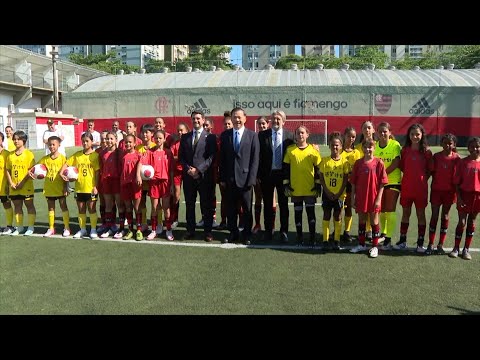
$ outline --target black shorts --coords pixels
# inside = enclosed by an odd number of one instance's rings
[[[1,203],[5,203],[9,201],[9,200],[8,196],[4,195],[6,196],[0,196],[0,199]]]
[[[384,189],[390,189],[395,190],[399,192],[401,191],[401,185],[399,184],[392,184],[390,185],[388,184],[384,186]]]
[[[33,200],[34,196],[33,194],[29,195],[12,195],[8,197],[12,200],[23,200],[27,201],[29,200]]]
[[[323,196],[322,199],[322,207],[324,210],[325,211],[330,211],[333,209],[334,211],[338,211],[342,209],[344,205],[344,201],[341,199],[333,200],[329,199],[325,196]]]
[[[64,198],[66,198],[66,196],[46,196],[46,199],[49,200],[58,200]]]
[[[76,193],[75,195],[75,199],[80,202],[96,201],[97,200],[97,196],[90,193]]]
[[[348,180],[347,182],[346,189],[346,193],[349,194],[352,192],[352,185]]]

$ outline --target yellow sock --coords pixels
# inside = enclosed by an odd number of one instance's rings
[[[17,214],[16,212],[15,216],[16,224],[18,227],[22,227],[23,225],[23,214]]]
[[[146,224],[147,222],[147,216],[146,218],[147,211],[146,207],[141,209],[142,217],[142,224]]]
[[[341,220],[339,221],[334,221],[334,233],[335,233],[334,237],[334,241],[340,241],[341,232],[342,224]]]
[[[28,220],[27,221],[29,227],[33,227],[35,223],[36,218],[36,214],[28,214],[27,217]]]
[[[80,229],[86,229],[86,214],[78,214],[78,218]]]
[[[50,229],[54,229],[55,213],[55,211],[48,211],[48,217],[49,227]]]
[[[388,212],[386,213],[387,221],[387,227],[386,236],[392,238],[393,236],[393,234],[396,228],[397,223],[396,212]]]
[[[353,220],[352,222],[352,216],[345,216],[344,220],[345,226],[345,231],[350,232]]]
[[[6,225],[8,226],[12,226],[13,224],[13,208],[7,208],[9,209],[5,209],[6,217]]]
[[[162,224],[163,218],[163,210],[159,210],[157,216],[157,220],[159,225]]]
[[[64,224],[64,228],[70,230],[69,221],[70,215],[68,210],[62,212],[62,216]]]
[[[384,212],[381,212],[379,217],[380,219],[380,229],[381,233],[386,234],[387,230],[388,223],[386,214],[388,214]]]
[[[367,215],[366,230],[367,232],[371,232],[372,230],[370,219],[370,215],[368,213]]]
[[[330,236],[329,229],[329,225],[330,221],[324,220],[322,221],[323,237],[323,241],[326,242],[329,240],[329,234]]]
[[[96,212],[89,214],[90,219],[91,229],[96,229],[97,225],[98,217]]]

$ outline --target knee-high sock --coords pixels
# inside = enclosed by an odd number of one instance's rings
[[[366,232],[371,232],[372,230],[370,219],[370,215],[368,213],[367,215],[366,230]]]
[[[142,224],[146,224],[147,222],[147,216],[146,218],[147,211],[146,207],[145,207],[141,209],[141,222]]]
[[[96,229],[97,226],[98,216],[96,212],[92,213],[89,213],[91,229]]]
[[[460,245],[461,239],[463,235],[463,230],[464,232],[465,227],[461,226],[461,224],[458,224],[456,228],[455,235],[455,243],[454,247],[458,249]]]
[[[392,238],[397,225],[397,223],[396,212],[388,212],[384,214],[386,214],[387,230],[385,234],[386,234],[386,237]]]
[[[330,221],[328,220],[323,220],[322,223],[323,238],[323,242],[328,242],[330,234],[329,227]]]
[[[80,229],[85,230],[86,228],[86,214],[78,214],[78,218],[79,224]]]
[[[13,208],[11,207],[7,209],[5,209],[6,217],[6,225],[11,227],[13,224]]]
[[[473,225],[467,225],[466,234],[465,244],[465,248],[469,249],[470,246],[472,242],[475,229],[475,224],[471,224]]]
[[[374,224],[372,228],[372,246],[374,246],[374,247],[378,246],[378,241],[380,234],[380,225],[378,224]]]
[[[55,211],[48,211],[48,217],[49,229],[54,229],[55,213]]]
[[[302,223],[303,203],[299,202],[298,203],[294,203],[294,215],[295,223],[297,234],[297,236],[301,237],[303,234]]]
[[[27,223],[29,227],[33,227],[35,223],[36,218],[36,214],[35,213],[33,214],[28,213],[27,216]]]
[[[305,206],[306,210],[308,223],[309,227],[310,241],[314,241],[315,239],[316,225],[315,208],[315,204],[306,204]]]
[[[352,222],[352,216],[345,216],[344,221],[345,226],[345,230],[348,234],[350,232],[353,220]]]
[[[341,232],[342,224],[341,220],[337,221],[334,220],[334,241],[340,241]]]
[[[387,233],[387,226],[388,222],[387,217],[385,212],[381,212],[379,217],[380,219],[380,227],[382,235]]]
[[[62,211],[62,216],[64,224],[64,229],[66,229],[70,230],[69,222],[70,218],[70,215],[68,210],[66,211]]]
[[[22,227],[23,225],[23,213],[17,214],[16,212],[15,217],[17,227]]]
[[[449,220],[447,219],[442,219],[441,222],[440,234],[439,241],[439,245],[443,245],[445,241],[447,234],[448,227],[449,223]]]
[[[364,223],[359,223],[359,227],[358,236],[359,245],[365,246],[365,240],[366,240],[365,236],[366,228],[366,224]]]

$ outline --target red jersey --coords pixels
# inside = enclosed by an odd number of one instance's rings
[[[177,159],[176,161],[174,158],[174,166],[175,172],[180,173],[181,173],[183,169],[182,165],[178,159],[180,143],[180,141],[177,141],[171,145],[170,148],[171,151],[173,156],[178,158]]]
[[[419,194],[428,193],[428,176],[430,163],[432,156],[432,152],[428,149],[424,152],[412,149],[410,146],[402,148],[401,154],[400,167],[403,173],[401,185],[402,196],[408,197],[414,197]]]
[[[381,184],[385,185],[388,184],[388,177],[386,173],[385,166],[382,160],[378,158],[373,158],[372,161],[366,162],[363,157],[355,162],[351,176],[350,182],[355,185],[355,203],[357,212],[365,213],[374,212],[374,204]]]
[[[118,147],[118,148],[124,152],[126,151],[125,146],[125,140],[123,139],[119,142]],[[142,144],[142,140],[138,137],[135,137],[136,141],[135,146]]]
[[[480,192],[480,161],[473,160],[469,156],[460,160],[457,169],[455,178],[454,183],[460,185],[460,189],[466,192]]]
[[[100,180],[104,180],[108,178],[120,178],[121,170],[120,165],[119,152],[118,148],[112,151],[105,149],[104,151],[100,152],[99,156],[100,160],[101,176]]]
[[[152,180],[168,180],[170,177],[170,172],[173,171],[173,157],[172,153],[169,149],[157,150],[152,150],[148,152],[148,164],[152,165],[155,171],[154,178],[153,176]]]
[[[455,170],[460,159],[459,155],[453,151],[450,156],[445,156],[442,151],[433,155],[433,156],[430,162],[430,171],[432,174],[432,180],[431,189],[438,191],[455,191],[454,178]]]
[[[121,169],[120,180],[121,185],[129,183],[136,183],[136,171],[137,165],[140,159],[141,155],[135,151],[132,153],[124,153],[120,161],[121,165]]]
[[[167,148],[171,148],[175,140],[173,136],[169,133],[165,131],[165,138],[164,147]]]

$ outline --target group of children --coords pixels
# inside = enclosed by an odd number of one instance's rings
[[[442,210],[439,242],[436,247],[437,253],[442,254],[448,226],[450,208],[456,201],[459,218],[455,233],[455,246],[448,256],[457,258],[460,253],[460,244],[463,233],[466,227],[465,243],[461,255],[463,259],[471,260],[469,249],[473,238],[476,217],[480,211],[480,137],[473,137],[468,140],[467,147],[470,155],[461,160],[456,151],[456,137],[451,134],[444,135],[441,140],[443,150],[433,155],[428,147],[424,126],[415,123],[409,127],[404,147],[395,140],[387,122],[382,122],[377,128],[379,140],[375,140],[375,128],[371,120],[362,123],[362,133],[358,145],[354,146],[356,135],[354,128],[346,128],[342,136],[338,131],[330,134],[328,141],[331,153],[329,157],[321,159],[310,155],[305,139],[308,135],[308,129],[301,125],[295,133],[297,143],[288,147],[284,160],[287,170],[284,182],[286,195],[291,196],[295,211],[295,223],[297,227],[297,241],[302,244],[301,213],[304,200],[309,223],[311,243],[315,242],[315,215],[310,203],[315,202],[315,192],[321,183],[322,208],[324,212],[323,221],[323,250],[339,249],[341,228],[341,212],[345,208],[345,230],[342,237],[345,242],[351,241],[350,232],[352,220],[352,207],[356,210],[359,219],[358,242],[350,251],[355,253],[367,250],[366,239],[371,238],[370,258],[378,257],[379,242],[383,241],[382,250],[407,249],[407,235],[412,205],[415,205],[418,227],[416,252],[431,255],[434,251],[435,234],[441,206]],[[432,214],[430,221],[428,246],[424,247],[426,224],[425,208],[428,204],[428,180],[432,176],[430,199]],[[396,228],[396,206],[399,196],[403,212],[401,221],[399,242],[392,246],[392,235]],[[334,232],[333,239],[329,239],[329,226],[333,210]]]
[[[407,249],[407,235],[412,205],[415,205],[418,227],[416,252],[433,254],[437,224],[440,216],[440,238],[435,250],[442,255],[448,226],[450,208],[456,201],[459,214],[459,222],[456,228],[454,249],[449,253],[450,258],[459,256],[461,239],[466,227],[466,239],[461,255],[463,259],[472,259],[469,250],[474,234],[476,217],[480,209],[480,137],[468,139],[467,147],[470,155],[461,160],[456,151],[456,137],[449,133],[441,138],[443,150],[433,155],[428,146],[423,126],[415,123],[409,127],[404,147],[395,140],[387,122],[382,122],[376,129],[371,121],[364,121],[359,143],[355,146],[356,130],[350,127],[342,133],[334,132],[328,138],[330,156],[322,159],[316,147],[308,143],[309,131],[304,125],[295,130],[296,143],[288,147],[284,155],[284,176],[285,194],[293,201],[298,243],[303,243],[302,216],[304,202],[309,226],[310,242],[314,245],[316,224],[315,207],[316,197],[321,197],[323,212],[323,250],[339,249],[340,240],[351,242],[352,208],[359,216],[358,245],[350,250],[354,253],[367,250],[366,239],[371,238],[370,257],[378,257],[379,242],[383,241],[382,250]],[[90,220],[90,238],[107,237],[142,240],[145,232],[147,240],[152,240],[166,228],[166,239],[173,240],[172,226],[178,225],[178,210],[182,179],[181,165],[177,161],[180,136],[190,130],[184,122],[177,125],[177,133],[174,137],[165,132],[163,119],[157,117],[155,125],[143,124],[138,138],[134,122],[127,122],[127,133],[118,144],[115,131],[102,132],[102,146],[95,151],[92,146],[93,139],[89,131],[82,135],[82,149],[67,159],[58,151],[62,140],[54,135],[47,140],[50,154],[42,157],[38,163],[46,165],[47,171],[43,192],[47,200],[49,229],[44,236],[54,235],[55,201],[59,201],[64,225],[63,236],[70,236],[69,215],[66,199],[68,192],[68,180],[62,172],[69,166],[75,166],[80,173],[74,186],[80,230],[72,236],[78,238],[86,236],[87,208]],[[2,235],[33,235],[36,213],[33,200],[34,193],[32,168],[35,164],[33,152],[25,148],[27,136],[23,131],[16,131],[12,138],[15,149],[11,152],[1,147],[5,135],[0,132],[0,171],[4,176],[0,177],[0,199],[5,210],[7,226]],[[395,210],[399,196],[403,210],[399,241],[392,247],[392,236],[397,226]],[[430,199],[432,214],[429,225],[428,246],[424,247],[426,228],[425,208],[428,204],[428,178],[432,176]],[[260,229],[261,191],[256,188],[255,229]],[[143,181],[140,172],[145,163],[154,166],[154,177],[148,181]],[[150,231],[146,219],[146,194],[151,198]],[[97,230],[96,202],[99,196],[102,226]],[[221,187],[222,197],[220,228],[225,226],[225,206]],[[27,231],[23,226],[23,204],[28,212]],[[231,120],[226,113],[223,122],[224,131],[231,126]],[[260,117],[257,122],[265,129],[268,125],[267,118]],[[334,229],[331,240],[329,226],[333,211]],[[206,130],[212,131],[213,119],[206,123]],[[345,228],[342,235],[342,212],[343,208]],[[17,226],[13,228],[13,217]]]

